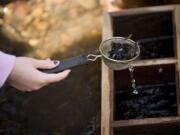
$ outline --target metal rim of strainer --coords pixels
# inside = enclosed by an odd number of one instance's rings
[[[127,63],[132,61],[138,58],[140,54],[140,48],[138,43],[128,38],[128,39],[124,37],[112,37],[110,38],[109,38],[105,40],[102,42],[101,43],[99,47],[99,50],[102,56],[111,61],[118,63]],[[102,48],[105,43],[111,40],[114,40],[112,39],[116,39],[127,40],[129,41],[133,44],[130,45],[133,45],[137,47],[136,52],[136,56],[133,57],[133,58],[126,60],[117,60],[109,58],[108,56],[104,54],[102,49],[104,48]]]

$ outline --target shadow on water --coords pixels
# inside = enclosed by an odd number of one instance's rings
[[[18,92],[12,88],[6,87],[6,91],[3,92],[4,97],[8,97],[1,105],[1,113],[4,106],[5,110],[6,108],[5,115],[9,112],[9,114],[6,121],[4,121],[5,126],[2,132],[6,132],[9,130],[15,134],[38,135],[55,135],[53,134],[62,135],[70,135],[74,134],[91,135],[100,135],[100,73],[101,65],[99,60],[89,65],[86,65],[73,69],[69,77],[61,82],[46,87],[39,91],[31,93],[24,93]],[[91,52],[97,49],[101,40],[100,35],[95,37],[87,37],[67,49],[68,51],[61,54],[57,53],[52,56],[53,59],[61,59],[67,57],[78,55],[79,53],[86,52]]]

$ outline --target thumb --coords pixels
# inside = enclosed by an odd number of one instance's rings
[[[71,71],[72,70],[63,70],[65,71],[55,74],[44,74],[44,79],[45,79],[47,84],[56,82],[60,81],[64,79],[68,76]]]
[[[58,65],[59,65],[60,62],[56,60],[54,61],[53,61],[49,59],[45,60],[34,60],[34,64],[36,68],[45,69],[50,69],[56,67]]]

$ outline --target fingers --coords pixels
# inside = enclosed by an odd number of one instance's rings
[[[33,89],[36,90],[47,85],[51,83],[58,82],[66,78],[69,74],[71,70],[66,70],[62,72],[58,73],[48,74],[41,72],[37,70],[36,69],[36,73],[38,71],[39,76],[37,81],[38,83],[36,84],[36,88]],[[60,62],[58,61],[51,61],[50,59],[44,60],[39,60],[33,59],[33,63],[35,68],[44,69],[50,69],[56,67],[58,65],[59,65]]]
[[[29,92],[38,90],[43,87],[51,83],[54,83],[62,80],[66,78],[69,74],[71,70],[66,70],[62,72],[57,74],[49,74],[41,73],[44,75],[40,77],[42,78],[40,79],[41,81],[36,81],[38,82],[34,84],[34,86],[31,85],[29,88],[30,89],[25,90]],[[45,80],[43,81],[41,80]]]
[[[36,68],[43,69],[50,69],[56,67],[58,65],[59,65],[60,62],[58,61],[53,61],[49,59],[45,60],[39,60],[33,59],[33,63]]]
[[[60,81],[64,79],[68,76],[71,71],[72,70],[65,70],[65,71],[55,74],[44,74],[45,83],[50,84],[48,83],[52,83]]]

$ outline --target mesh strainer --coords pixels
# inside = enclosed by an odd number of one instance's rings
[[[57,73],[62,71],[66,69],[70,69],[74,67],[76,67],[82,65],[91,63],[95,61],[99,58],[101,57],[104,62],[110,69],[115,70],[121,70],[129,67],[132,61],[134,61],[140,54],[140,49],[138,43],[135,42],[127,37],[113,37],[106,40],[102,41],[99,47],[99,54],[81,54],[81,55],[70,58],[60,61],[60,64],[56,67],[52,69],[40,70],[46,73]],[[129,59],[118,60],[116,59],[110,58],[109,53],[112,49],[112,45],[115,44],[121,44],[128,45],[128,48],[132,51],[129,53],[133,53],[133,56]],[[129,52],[129,50],[126,51]]]

